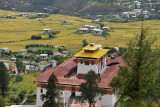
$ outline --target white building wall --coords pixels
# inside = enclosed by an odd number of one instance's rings
[[[111,94],[106,94],[100,98],[102,99],[100,101],[97,97],[97,103],[100,103],[101,105],[101,107],[114,107],[115,104],[117,100],[115,95],[114,94],[110,95]],[[75,92],[75,96],[80,96],[81,92]],[[79,104],[80,102],[75,101],[75,104]],[[85,101],[85,102],[82,103],[89,103]]]
[[[114,94],[110,95],[111,94],[106,94],[100,98],[103,98],[101,100],[97,100],[97,102],[101,104],[101,107],[114,107],[114,106],[116,102],[116,96]]]
[[[63,98],[63,102],[64,104],[68,102],[72,94],[72,92],[70,91],[64,90],[62,96],[61,94],[61,98]]]
[[[82,63],[78,63],[77,72],[78,73],[84,74],[88,73],[88,71],[92,70],[96,72],[97,74],[98,72],[98,64],[93,64],[95,65],[89,64],[90,65],[85,65],[85,63],[81,64]]]
[[[46,89],[45,88],[37,87],[37,93],[36,106],[38,107],[42,107],[42,106],[44,102],[44,101],[41,100],[41,95],[46,93]],[[41,89],[43,89],[43,93],[41,93]]]

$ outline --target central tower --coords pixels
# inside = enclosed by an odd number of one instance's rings
[[[76,58],[77,56],[78,63],[77,70],[77,74],[84,74],[88,73],[88,71],[92,70],[96,72],[98,74],[100,74],[104,72],[106,68],[106,53],[110,50],[106,49],[102,49],[101,46],[102,45],[97,45],[94,43],[90,43],[90,44],[83,48],[81,51],[74,55]]]

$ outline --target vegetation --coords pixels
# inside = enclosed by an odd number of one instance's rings
[[[21,104],[22,102],[22,100],[20,100],[19,96],[23,95],[22,96],[23,98],[27,98],[29,97],[29,99],[27,99],[26,103],[25,103],[26,105],[30,104],[35,105],[35,95],[32,93],[36,93],[36,84],[33,80],[42,72],[37,72],[33,71],[35,72],[30,72],[24,75],[19,75],[22,76],[23,80],[19,82],[15,82],[16,76],[11,76],[11,81],[10,79],[9,87],[11,87],[11,90],[7,93],[9,94],[8,98],[7,105],[11,105],[12,103],[12,105]]]
[[[33,40],[39,40],[43,38],[39,35],[32,35],[31,38]]]
[[[113,78],[110,84],[116,91],[115,91],[118,96],[124,107],[128,105],[128,104],[131,106],[139,106],[144,104],[143,102],[145,102],[149,99],[157,99],[157,95],[159,95],[160,89],[160,83],[159,81],[160,77],[158,77],[159,70],[160,54],[160,50],[156,48],[152,49],[153,44],[155,41],[155,39],[151,39],[148,31],[143,29],[142,28],[141,32],[135,39],[130,41],[126,52],[123,56],[124,61],[127,63],[127,66],[123,67],[121,67],[119,72],[117,76]]]
[[[0,96],[0,107],[5,107],[5,102],[3,98],[3,97]]]
[[[64,62],[64,60],[65,60],[67,59],[63,56],[55,56],[54,59],[55,60],[57,61],[57,65],[58,65]]]
[[[4,47],[8,47],[12,52],[18,51],[21,49],[25,48],[26,44],[42,44],[47,45],[47,44],[59,46],[64,46],[68,49],[69,49],[74,53],[78,51],[82,48],[83,43],[82,42],[85,38],[88,43],[93,42],[98,44],[102,44],[103,46],[114,47],[126,47],[127,42],[135,37],[134,33],[138,31],[140,29],[141,21],[133,22],[130,21],[127,23],[103,22],[105,26],[110,26],[108,27],[113,28],[113,30],[106,32],[111,35],[106,37],[97,36],[93,36],[91,33],[85,34],[79,34],[73,33],[80,27],[86,25],[98,25],[99,24],[91,23],[92,20],[86,19],[84,19],[77,17],[55,14],[57,15],[50,15],[49,17],[45,18],[30,19],[23,17],[17,17],[17,19],[13,19],[11,20],[2,18],[0,26],[2,32],[0,32],[0,48]],[[32,34],[33,35],[41,34],[44,28],[47,28],[52,30],[54,28],[55,31],[59,31],[61,32],[56,35],[56,38],[52,39],[44,40],[30,40]],[[149,27],[152,31],[152,33],[157,35],[157,39],[156,43],[158,46],[160,45],[159,38],[160,31],[157,29],[160,29],[159,21],[157,20],[147,20],[145,21],[144,22],[144,26]],[[20,14],[20,12],[0,10],[0,16],[7,16],[7,14],[14,15]],[[62,25],[62,21],[65,21],[70,23],[74,23],[73,24],[67,25]],[[48,38],[48,35],[42,35],[42,38]],[[29,14],[34,14],[32,13],[26,13]],[[10,27],[10,26],[15,26],[11,28]]]
[[[101,99],[101,97],[103,94],[103,89],[98,87],[98,82],[100,82],[100,76],[93,71],[92,70],[90,71],[85,75],[83,79],[87,81],[85,83],[81,83],[80,88],[81,95],[77,97],[77,100],[81,102],[82,103],[85,101],[89,102],[89,107],[90,107],[96,103],[97,98],[100,99]]]
[[[23,72],[25,73],[25,69],[26,69],[25,65],[22,60],[18,59],[16,61],[16,65],[18,72],[19,75],[22,71]]]
[[[88,43],[85,39],[81,42],[83,42],[83,47],[87,46],[88,44]]]
[[[0,95],[2,95],[3,99],[7,93],[8,89],[9,81],[9,75],[5,66],[2,61],[1,63],[0,61]]]
[[[57,107],[56,99],[58,99],[58,102],[61,98],[60,97],[61,91],[60,93],[59,86],[57,84],[58,81],[55,75],[54,74],[53,72],[48,81],[48,84],[46,86],[46,91],[47,89],[46,94],[42,94],[41,97],[44,102],[43,107]]]
[[[21,82],[23,79],[24,78],[20,75],[16,75],[15,81],[17,82]]]

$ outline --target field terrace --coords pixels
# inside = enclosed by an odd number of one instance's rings
[[[0,27],[0,48],[3,47],[7,47],[12,51],[19,51],[20,49],[24,49],[26,44],[47,44],[51,45],[64,46],[69,49],[74,53],[78,52],[82,47],[82,40],[86,39],[88,43],[89,42],[93,42],[98,44],[102,44],[103,46],[116,47],[126,47],[129,40],[130,40],[136,36],[136,32],[139,32],[141,27],[141,21],[124,23],[104,22],[105,26],[107,26],[111,28],[113,28],[114,29],[108,32],[110,35],[105,38],[106,37],[97,36],[93,36],[92,33],[84,34],[76,34],[75,31],[76,31],[81,27],[85,25],[93,25],[98,26],[98,24],[90,23],[93,21],[88,19],[83,19],[79,17],[70,16],[57,14],[52,14],[48,17],[46,18],[42,18],[30,19],[26,17],[22,17],[18,16],[18,15],[23,12],[19,12],[0,10],[0,17],[1,15],[0,22],[1,22]],[[149,28],[153,37],[157,36],[157,38],[156,45],[160,46],[160,21],[158,20],[147,20],[145,21],[144,22],[144,27]],[[30,39],[32,35],[37,35],[42,33],[44,28],[45,30],[46,28],[55,31],[60,31],[60,33],[56,35],[56,38],[49,40],[28,40]],[[5,17],[8,15],[13,15],[17,18],[15,19],[11,19],[3,18],[1,17]],[[47,38],[47,35],[44,35],[43,38]],[[32,14],[34,13],[29,13],[25,12],[28,14]],[[68,23],[63,23],[65,21]]]

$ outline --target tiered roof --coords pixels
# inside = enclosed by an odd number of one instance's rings
[[[99,58],[106,54],[109,50],[107,49],[103,49],[102,50],[101,45],[97,45],[93,43],[90,43],[90,44],[83,48],[81,51],[74,55],[76,57],[90,58]]]

